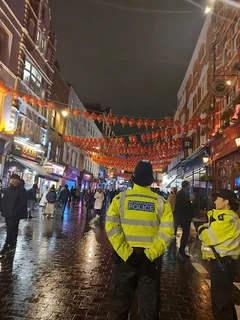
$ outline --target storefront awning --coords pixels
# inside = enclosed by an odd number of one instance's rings
[[[29,160],[23,159],[15,156],[12,158],[26,168],[30,169],[31,171],[36,172],[36,174],[45,179],[58,182],[59,180],[58,178],[50,174],[41,167],[41,166],[34,162]]]

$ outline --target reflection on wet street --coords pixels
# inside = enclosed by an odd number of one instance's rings
[[[14,257],[10,254],[0,261],[0,319],[81,319],[88,320],[107,319],[108,309],[108,295],[110,283],[112,265],[111,256],[111,249],[103,228],[97,224],[89,224],[84,213],[81,208],[76,208],[65,213],[63,220],[59,214],[52,220],[46,220],[39,211],[35,211],[35,218],[30,221],[21,221],[17,249]],[[176,245],[174,240],[164,258],[162,280],[161,303],[162,301],[161,319],[213,319],[211,313],[210,291],[208,283],[209,275],[200,273],[191,263],[179,263],[176,259]],[[192,255],[197,266],[200,261],[198,244],[193,249]],[[0,231],[0,244],[3,245],[5,237],[5,227],[1,226]],[[236,304],[240,302],[239,290],[235,288],[235,296]],[[138,319],[136,307],[132,313],[131,319]],[[208,271],[207,265],[203,265]]]

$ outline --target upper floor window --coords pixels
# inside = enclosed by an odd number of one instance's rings
[[[223,46],[223,66],[224,68],[227,64],[227,43],[225,42]]]
[[[51,119],[51,127],[55,128],[56,124],[56,111],[54,110],[52,110]]]
[[[25,62],[25,66],[23,76],[23,81],[29,85],[29,86],[36,94],[41,95],[42,79],[42,77],[38,71],[30,62],[26,60]]]
[[[37,36],[37,41],[36,41],[38,46],[39,46],[40,49],[45,55],[47,47],[47,42],[46,38],[44,34],[44,32],[43,32],[39,30],[38,29]]]

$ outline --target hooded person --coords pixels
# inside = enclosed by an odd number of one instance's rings
[[[160,286],[161,266],[162,256],[166,250],[172,238],[174,232],[172,211],[170,205],[159,195],[151,191],[150,187],[154,180],[152,164],[146,160],[142,160],[137,165],[132,176],[132,180],[134,185],[132,190],[126,190],[117,195],[113,200],[108,212],[106,219],[106,232],[114,251],[115,263],[112,278],[112,282],[110,298],[110,307],[109,320],[126,319],[134,297],[134,292],[138,288],[140,312],[140,317],[148,319],[159,319],[160,297]]]

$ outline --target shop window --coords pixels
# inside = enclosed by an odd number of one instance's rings
[[[11,40],[9,35],[7,31],[4,27],[0,25],[0,60],[5,64],[7,64],[9,60],[10,56],[11,48]]]
[[[42,79],[42,77],[38,71],[30,62],[26,60],[25,63],[25,65],[23,77],[23,81],[28,84],[31,89],[38,95],[41,95]]]

